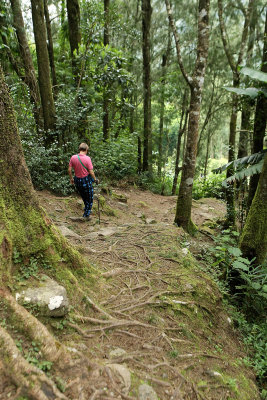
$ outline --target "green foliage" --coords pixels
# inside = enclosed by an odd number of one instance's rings
[[[41,354],[39,346],[36,342],[33,341],[27,351],[25,351],[25,359],[31,364],[35,366],[44,372],[48,372],[50,371],[53,364],[52,362],[39,359],[41,358]]]
[[[246,67],[244,67],[239,71],[243,74],[248,76],[253,79],[266,83],[267,83],[267,73],[250,68]]]
[[[248,322],[245,315],[242,311],[233,310],[231,313],[233,318],[243,337],[243,342],[245,343],[249,357],[243,360],[245,364],[254,368],[256,374],[260,384],[264,387],[264,383],[266,379],[267,373],[267,365],[266,361],[267,347],[267,325],[266,321]],[[266,390],[263,389],[262,394],[264,400],[266,397]]]
[[[33,139],[34,140],[23,141],[25,158],[29,169],[34,187],[38,190],[48,189],[60,194],[67,195],[73,192],[73,189],[69,182],[69,178],[67,172],[68,165],[71,153],[64,152],[64,148],[68,146],[62,146],[59,152],[59,147],[56,142],[49,148],[45,148],[41,140]]]
[[[202,198],[214,197],[219,199],[223,199],[224,197],[224,192],[222,188],[222,183],[224,179],[224,176],[216,176],[211,174],[207,176],[206,180],[201,176],[200,176],[194,180],[192,195],[192,197],[196,200]]]
[[[209,272],[214,276],[226,297],[227,301],[232,304],[231,310],[231,314],[236,324],[243,336],[243,340],[247,348],[249,354],[249,358],[243,361],[248,365],[254,367],[260,385],[264,385],[267,373],[266,352],[267,354],[267,325],[266,321],[267,303],[267,263],[255,267],[254,260],[249,260],[243,257],[241,252],[237,245],[237,240],[240,234],[229,229],[224,231],[218,237],[214,237],[215,242],[215,246],[209,248],[205,256],[205,261],[210,264]],[[233,281],[236,286],[230,290]]]
[[[235,181],[239,181],[254,175],[256,174],[260,174],[262,170],[265,155],[267,151],[265,148],[264,150],[242,158],[237,159],[211,171],[216,174],[220,174],[226,170],[234,168],[237,172],[222,182],[222,186],[227,187],[227,184]]]
[[[91,149],[90,154],[93,160],[97,175],[107,179],[121,179],[127,176],[135,175],[137,170],[137,156],[135,138],[134,136],[128,138],[124,137],[120,137],[115,141],[111,141],[103,142],[98,139],[92,139],[91,144]]]
[[[23,260],[23,259],[20,253],[14,247],[13,254],[13,260],[14,264],[18,264],[19,265],[18,274],[15,278],[19,281],[23,281],[28,279],[32,277],[39,279],[39,274],[40,270],[47,270],[52,269],[50,265],[46,263],[42,256],[33,256],[26,260]]]

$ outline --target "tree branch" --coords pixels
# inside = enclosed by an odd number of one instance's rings
[[[249,24],[253,6],[254,0],[249,0],[248,8],[247,8],[245,16],[244,25],[242,33],[242,37],[241,41],[239,54],[238,58],[237,65],[238,66],[242,63],[244,55],[245,49],[248,33]]]
[[[169,0],[165,0],[166,8],[170,26],[171,26],[175,42],[178,62],[180,69],[185,80],[190,87],[192,87],[192,78],[189,77],[185,70],[182,59],[181,54],[180,42],[179,35],[176,28],[173,17],[171,6]]]
[[[233,73],[236,73],[236,65],[235,65],[233,57],[230,51],[229,44],[227,38],[226,30],[225,25],[223,19],[223,13],[222,4],[222,0],[218,0],[218,11],[220,27],[222,40],[224,48],[228,61]]]

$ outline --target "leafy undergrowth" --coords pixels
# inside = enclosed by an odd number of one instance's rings
[[[78,216],[81,212],[81,201],[76,197],[56,197],[46,192],[39,193],[40,200],[55,224],[70,229],[66,234],[69,239],[100,273],[96,286],[88,281],[88,271],[74,271],[68,276],[60,270],[46,270],[46,274],[57,280],[66,287],[72,306],[67,317],[50,319],[39,317],[53,332],[59,341],[75,351],[80,352],[101,365],[113,363],[125,365],[131,372],[131,386],[128,394],[116,391],[107,376],[98,377],[92,384],[93,390],[85,399],[138,399],[138,386],[142,383],[147,383],[153,387],[159,399],[253,400],[260,399],[252,369],[247,365],[245,352],[231,321],[224,308],[220,291],[210,276],[205,273],[189,250],[192,246],[196,252],[196,240],[193,241],[172,223],[176,198],[165,198],[135,189],[116,192],[128,197],[108,196],[100,203],[100,225],[97,202],[92,223],[83,223],[70,220],[68,216]],[[221,218],[224,211],[222,203],[208,198],[207,200],[193,203],[194,220],[203,227],[214,219]],[[40,368],[47,369],[46,373],[56,374],[51,365],[38,358],[38,344],[30,342],[24,346],[22,335],[18,332],[18,340],[25,354],[29,355]],[[206,230],[197,240],[200,252],[205,250],[208,239]],[[71,377],[61,377],[58,385],[63,391]],[[1,314],[2,321],[9,329],[13,329],[7,315]],[[6,397],[9,389],[8,385],[3,389]]]

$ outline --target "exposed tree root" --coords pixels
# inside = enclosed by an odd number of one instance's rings
[[[26,331],[32,339],[37,341],[40,344],[42,353],[46,359],[52,362],[56,362],[62,366],[66,365],[66,363],[70,363],[71,359],[68,353],[64,347],[58,342],[54,338],[43,324],[32,315],[23,307],[17,303],[13,296],[6,291],[1,289],[0,292],[0,296],[5,300],[12,311],[16,316],[16,317],[21,323],[24,331]]]
[[[139,326],[152,329],[159,329],[155,326],[150,325],[134,320],[120,320],[113,318],[106,320],[102,320],[94,318],[77,315],[75,315],[74,318],[83,322],[85,322],[85,321],[101,325],[105,325],[104,327],[92,329],[87,332],[94,332],[104,330],[112,329],[124,326]]]
[[[21,393],[25,394],[32,399],[37,400],[54,400],[58,399],[67,400],[69,399],[59,391],[53,381],[46,376],[42,371],[28,363],[23,357],[17,347],[14,341],[7,331],[0,326],[0,353],[2,361],[5,367],[5,372],[10,379],[21,389]]]

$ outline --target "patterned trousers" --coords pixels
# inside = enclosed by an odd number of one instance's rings
[[[87,177],[81,178],[74,177],[74,182],[77,190],[81,196],[85,206],[84,211],[83,217],[87,217],[90,215],[93,204],[93,180],[92,178],[89,174]]]

